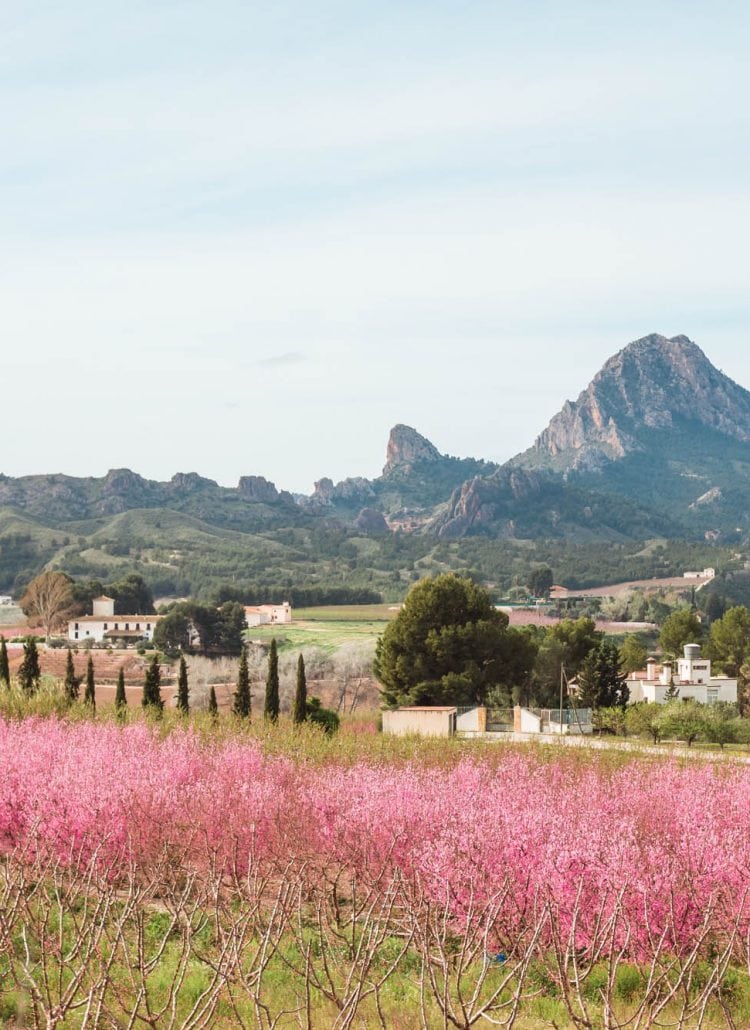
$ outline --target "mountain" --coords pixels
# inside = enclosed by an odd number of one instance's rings
[[[654,333],[630,344],[609,360],[575,402],[567,402],[529,449],[512,460],[511,467],[560,474],[568,486],[618,495],[667,515],[686,533],[699,532],[715,538],[746,531],[750,524],[750,393],[715,367],[697,345],[683,335],[669,339]]]
[[[699,347],[685,336],[667,338],[654,333],[630,344],[610,359],[575,402],[567,402],[530,449],[514,460],[513,464],[523,467],[544,467],[566,472],[574,470],[595,470],[638,452],[648,452],[655,440],[675,432],[682,435],[686,432],[699,439],[703,434],[718,435],[739,444],[750,444],[750,393],[714,367]]]
[[[445,454],[413,428],[399,423],[390,432],[382,474],[375,478],[319,479],[311,496],[293,496],[260,475],[246,475],[231,489],[194,473],[178,473],[165,483],[149,480],[128,469],[113,469],[100,479],[52,475],[0,477],[0,592],[16,592],[44,565],[107,581],[116,573],[141,572],[159,593],[241,591],[243,597],[282,599],[292,591],[313,590],[318,598],[383,596],[398,599],[409,582],[430,570],[466,569],[497,582],[519,575],[536,559],[570,569],[579,580],[602,575],[603,565],[633,575],[668,574],[696,554],[696,563],[715,564],[710,548],[721,544],[727,556],[741,552],[750,535],[750,394],[713,366],[701,349],[686,337],[650,335],[631,343],[608,361],[575,401],[567,401],[530,448],[504,465]],[[668,562],[663,540],[681,542]]]

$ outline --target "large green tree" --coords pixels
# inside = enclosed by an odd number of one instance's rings
[[[629,673],[644,670],[648,656],[648,651],[642,640],[637,634],[632,633],[626,635],[621,643],[619,648],[621,665],[624,672]]]
[[[579,698],[581,704],[594,710],[618,708],[624,709],[629,698],[629,690],[626,683],[626,677],[621,669],[619,652],[616,644],[604,640],[596,650],[589,653],[584,660],[579,671],[578,678],[580,691]]]
[[[668,655],[674,657],[681,657],[685,643],[700,643],[703,638],[703,628],[695,611],[689,607],[683,607],[670,614],[664,622],[660,635],[660,643],[663,651]]]
[[[115,697],[115,709],[119,715],[124,714],[124,710],[127,706],[127,697],[125,688],[124,667],[121,665],[119,669]]]
[[[264,706],[264,717],[270,721],[275,723],[278,719],[280,709],[279,688],[278,655],[277,642],[273,637],[270,647]]]
[[[750,681],[750,611],[744,606],[731,607],[721,618],[711,625],[709,638],[708,653],[713,662],[717,663],[725,674],[738,680],[738,699],[741,711],[745,712],[747,708],[748,685]]]
[[[529,635],[508,628],[508,617],[495,609],[488,592],[469,579],[451,573],[420,581],[411,589],[399,614],[388,626],[377,642],[374,671],[380,683],[383,700],[388,705],[410,704],[483,703],[490,692],[502,687],[510,689],[528,681],[537,649]]]

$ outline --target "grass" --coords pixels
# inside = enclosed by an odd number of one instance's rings
[[[254,641],[269,641],[275,637],[281,650],[297,650],[301,648],[316,647],[332,655],[344,645],[354,642],[374,642],[398,611],[385,604],[374,605],[326,606],[294,610],[292,624],[284,625],[251,627],[247,636]]]

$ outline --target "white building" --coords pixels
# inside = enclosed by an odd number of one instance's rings
[[[648,658],[646,671],[631,673],[627,681],[630,693],[629,702],[634,703],[641,701],[662,704],[667,700],[666,695],[670,688],[677,691],[680,699],[692,699],[700,703],[737,702],[737,680],[729,677],[712,675],[710,661],[702,657],[700,645],[688,644],[684,648],[684,656],[675,663],[667,662],[659,664],[655,658]]]
[[[285,601],[280,605],[269,604],[257,606],[245,606],[245,613],[246,623],[248,627],[277,624],[288,624],[292,622],[292,610],[289,602]]]
[[[75,642],[90,640],[97,643],[106,642],[137,642],[141,640],[152,640],[155,627],[161,617],[156,615],[114,615],[114,599],[103,595],[93,600],[92,616],[80,616],[68,622],[68,640]]]

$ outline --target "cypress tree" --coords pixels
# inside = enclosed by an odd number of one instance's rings
[[[69,701],[74,701],[78,699],[79,695],[80,681],[75,672],[73,656],[70,648],[67,649],[66,669],[64,683],[64,691],[66,696]]]
[[[246,651],[243,646],[239,664],[237,684],[234,696],[232,711],[237,717],[251,719],[251,697],[249,675]]]
[[[264,711],[264,717],[273,723],[277,722],[280,708],[279,695],[278,654],[276,638],[273,638],[270,645],[268,672],[266,684]]]
[[[218,716],[218,705],[214,686],[212,685],[210,688],[208,704],[208,710],[211,715],[215,717]]]
[[[142,703],[143,707],[152,707],[160,712],[163,710],[163,701],[161,697],[161,677],[158,658],[158,655],[154,655],[145,674],[142,699]]]
[[[91,653],[89,653],[87,665],[85,683],[84,702],[88,705],[95,711],[96,707],[95,688],[95,676],[93,660]]]
[[[127,707],[127,698],[125,690],[124,667],[120,666],[117,683],[115,698],[115,707],[118,714],[122,714],[125,707]]]
[[[22,688],[26,693],[31,694],[35,692],[38,687],[41,675],[38,653],[36,643],[33,637],[29,637],[24,645],[24,656],[18,671],[18,680]]]
[[[186,715],[189,714],[189,695],[188,674],[187,667],[184,656],[181,656],[180,661],[178,679],[177,710]]]
[[[0,636],[0,683],[4,683],[6,687],[10,687],[10,675],[9,662],[6,642],[4,636]]]
[[[303,655],[301,653],[298,659],[296,689],[293,707],[292,717],[295,724],[299,724],[307,720],[307,691],[305,667]]]

